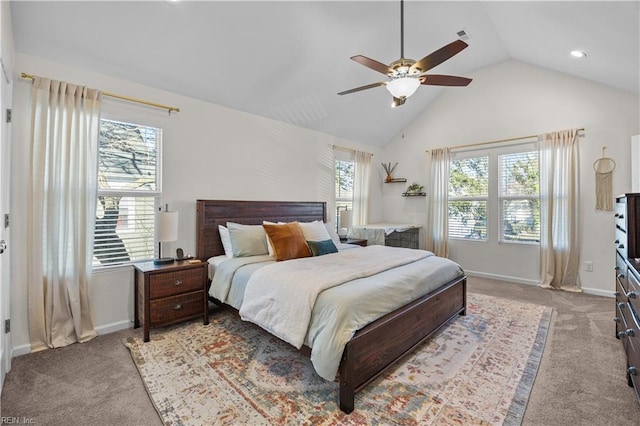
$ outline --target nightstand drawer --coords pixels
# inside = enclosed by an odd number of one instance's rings
[[[156,325],[168,323],[190,317],[202,315],[203,309],[203,291],[196,292],[150,301],[151,318],[150,319],[151,325]]]
[[[151,275],[150,280],[150,299],[156,299],[194,291],[202,290],[203,275],[201,267],[196,269],[192,269],[173,272],[167,272],[160,274]]]

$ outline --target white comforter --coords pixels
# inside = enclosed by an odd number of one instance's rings
[[[303,258],[285,262],[279,262],[260,269],[252,275],[246,286],[244,300],[240,313],[242,319],[256,323],[274,335],[300,349],[304,343],[312,312],[318,294],[322,291],[355,279],[367,277],[434,255],[427,251],[399,248],[392,250],[383,246],[371,246],[361,250],[354,250],[312,258]],[[287,301],[279,305],[277,309],[270,309],[279,301]]]
[[[383,271],[369,277],[355,279],[322,291],[317,296],[304,342],[311,350],[311,361],[317,373],[327,380],[335,380],[344,348],[355,332],[388,313],[424,295],[463,274],[462,270],[458,264],[448,259],[436,256],[429,252],[413,250],[423,257],[410,263]],[[266,259],[244,260],[235,262],[231,259],[223,262],[217,267],[209,294],[241,310],[250,298],[245,289],[251,276],[263,269],[268,269],[276,265],[290,265],[302,259],[275,263],[271,257]],[[338,263],[337,257],[347,255],[346,251],[340,253],[305,259],[309,262],[315,262],[324,258],[335,259],[323,261],[332,264],[325,269],[337,269],[333,265]],[[273,312],[293,302],[292,298],[288,295],[283,300],[273,300],[267,310]],[[306,286],[311,275],[307,272],[301,280],[296,282],[298,286]],[[349,250],[349,252],[361,252],[366,258],[372,247]],[[380,246],[379,248],[390,253],[402,249]],[[287,269],[283,266],[277,267]]]

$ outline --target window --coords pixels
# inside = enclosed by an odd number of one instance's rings
[[[540,230],[539,186],[538,165],[538,151],[530,151],[503,155],[499,155],[500,174],[499,203],[501,211],[501,230],[500,241],[531,242],[539,242]]]
[[[455,154],[450,166],[449,199],[449,238],[485,241],[492,239],[508,243],[538,243],[540,231],[538,159],[538,152],[530,144],[519,147],[497,148],[488,150]]]
[[[455,238],[482,240],[487,240],[487,213],[488,191],[488,156],[452,160],[450,168],[449,203],[449,238]]]
[[[94,267],[122,264],[128,262],[154,258],[155,248],[155,212],[160,200],[160,165],[161,129],[134,124],[102,119],[100,124],[98,175],[98,199],[94,240]]]
[[[353,158],[353,154],[342,151],[336,151],[335,166],[335,195],[336,209],[344,210],[345,208],[349,210],[353,210],[353,195],[354,177],[355,163]],[[337,228],[341,228],[340,215],[336,215]]]

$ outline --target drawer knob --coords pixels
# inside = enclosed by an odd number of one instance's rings
[[[618,248],[623,249],[624,249],[624,244],[619,244]]]
[[[616,244],[619,244],[620,243],[619,239],[617,239],[613,242]]]
[[[613,320],[615,323],[619,323],[620,322],[620,318],[618,317],[614,317]]]
[[[617,217],[615,218],[619,217],[619,213],[615,213],[614,216],[615,217]]]
[[[617,274],[616,278],[619,280],[622,278],[624,278],[624,274]]]
[[[634,299],[637,298],[638,293],[634,291],[630,291],[629,293],[625,293],[625,297]]]
[[[619,217],[621,219],[625,218],[624,217],[624,215],[623,214],[619,214],[618,218]]]
[[[627,368],[628,373],[631,375],[637,375],[637,371],[638,371],[636,367],[635,366],[631,366]]]
[[[615,291],[613,295],[617,298],[619,295],[620,297],[620,293],[617,291]]]
[[[625,303],[623,302],[618,302],[617,304],[618,308],[622,309],[623,307],[624,309]]]
[[[616,269],[616,271],[620,269],[620,267],[619,266],[615,266],[614,269],[615,271]]]
[[[178,310],[182,309],[183,305],[184,304],[177,304],[174,308],[174,310]]]
[[[176,286],[182,285],[183,283],[183,281],[181,280],[176,280],[174,284]]]

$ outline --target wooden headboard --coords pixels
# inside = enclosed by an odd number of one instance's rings
[[[318,220],[326,222],[326,202],[298,202],[211,200],[197,200],[196,221],[197,228],[196,257],[204,262],[211,257],[224,254],[218,229],[218,225],[226,226],[226,222],[234,222],[244,224],[260,224],[264,221],[279,222],[289,222],[293,221],[308,222]]]

